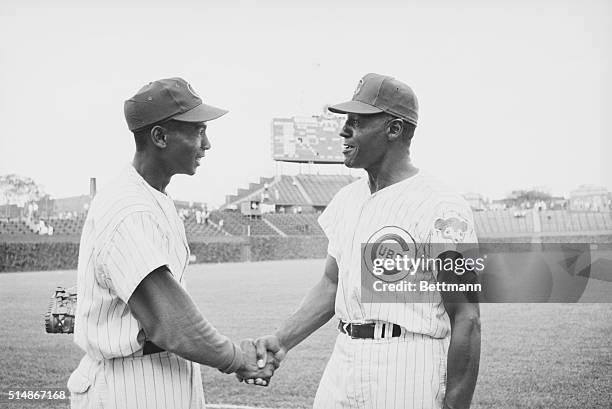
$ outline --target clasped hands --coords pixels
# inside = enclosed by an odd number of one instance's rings
[[[260,386],[268,386],[275,370],[279,368],[281,362],[286,355],[287,351],[280,343],[279,339],[274,335],[269,335],[256,339],[258,340],[246,339],[239,343],[245,358],[243,365],[236,372],[236,376],[239,381]]]

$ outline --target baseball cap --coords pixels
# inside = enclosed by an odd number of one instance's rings
[[[177,77],[154,81],[144,86],[132,97],[124,102],[124,112],[128,128],[133,131],[164,120],[171,119],[188,122],[202,122],[217,119],[229,111],[205,104],[188,82],[181,78]]]
[[[385,112],[408,121],[416,126],[418,118],[418,103],[416,95],[410,87],[402,82],[388,76],[373,73],[369,73],[362,77],[354,93],[352,100],[331,106],[328,108],[331,112],[343,114],[351,113],[358,114],[367,115]]]

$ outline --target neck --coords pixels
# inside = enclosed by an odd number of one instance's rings
[[[403,153],[399,154],[391,152],[383,158],[383,160],[370,168],[366,169],[368,174],[370,189],[372,193],[399,182],[415,175],[418,171],[418,169],[412,165],[409,154]]]
[[[169,183],[172,175],[168,175],[163,166],[157,161],[149,155],[144,152],[136,152],[132,164],[136,170],[150,186],[159,191],[165,194],[165,188]]]

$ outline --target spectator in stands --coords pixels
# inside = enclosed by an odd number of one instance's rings
[[[196,218],[196,222],[198,225],[202,223],[202,212],[200,210],[196,210],[195,213]]]
[[[208,225],[210,220],[209,221],[210,217],[210,212],[209,210],[205,210],[204,217],[204,222],[207,226]]]
[[[48,235],[51,236],[54,234],[54,227],[51,225],[49,225],[47,231]]]
[[[48,230],[44,220],[40,219],[38,225],[38,234],[41,235],[46,235],[48,232]]]
[[[218,224],[219,228],[219,230],[223,230],[224,222],[224,220],[222,219],[220,219]]]
[[[32,220],[33,214],[33,204],[31,203],[29,203],[27,207],[27,218],[30,222]]]

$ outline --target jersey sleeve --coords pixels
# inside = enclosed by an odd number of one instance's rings
[[[130,215],[121,221],[98,257],[98,263],[100,267],[101,277],[109,288],[115,291],[119,298],[126,303],[142,280],[151,272],[164,265],[169,266],[169,250],[168,241],[152,214],[145,212],[138,212]]]
[[[328,239],[328,253],[338,261],[340,245],[338,235],[339,237],[339,226],[342,213],[340,207],[341,200],[340,197],[343,191],[339,191],[332,199],[324,211],[318,218],[318,222]]]

